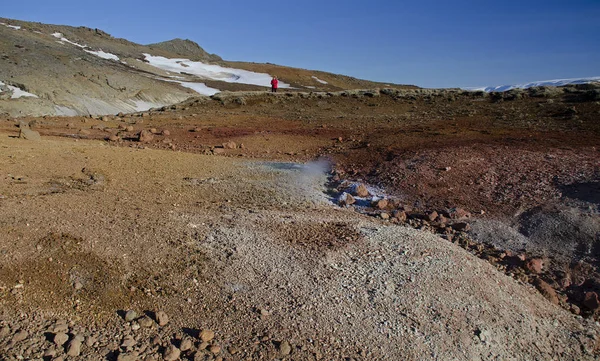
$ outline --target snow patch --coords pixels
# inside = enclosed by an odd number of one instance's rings
[[[589,77],[585,78],[560,79],[540,81],[522,84],[508,85],[497,86],[479,87],[466,87],[462,89],[473,91],[498,92],[502,92],[514,89],[525,89],[533,87],[542,86],[561,86],[573,84],[584,84],[597,81],[600,81],[600,77]]]
[[[12,94],[11,99],[15,99],[23,97],[31,97],[38,98],[38,96],[34,94],[21,90],[20,88],[9,85],[7,85],[4,83],[0,81],[0,93],[3,92],[2,89],[3,86],[7,86],[12,92]]]
[[[92,51],[83,49],[86,51],[86,52],[108,60],[113,60],[118,61],[120,60],[119,57],[113,54],[104,52],[100,49],[99,51]]]
[[[327,84],[329,83],[325,81],[320,79],[315,76],[312,76],[313,79],[322,84]]]
[[[58,38],[60,43],[68,43],[76,46],[82,49],[86,52],[104,59],[111,60],[120,61],[119,57],[113,54],[105,52],[101,49],[98,51],[88,50],[89,46],[85,45],[82,45],[71,41],[64,37],[62,33],[57,32],[50,35],[55,36],[53,37]]]
[[[199,83],[187,82],[175,81],[185,87],[189,88],[193,90],[202,95],[205,95],[210,96],[220,92],[220,90],[206,86],[204,83]]]
[[[227,82],[232,83],[238,83],[270,87],[271,75],[264,73],[259,73],[240,69],[228,68],[217,65],[213,65],[181,58],[167,58],[159,56],[153,56],[149,54],[144,54],[146,60],[150,65],[169,72],[192,74],[200,78]],[[289,84],[279,81],[279,88],[289,88]]]
[[[0,22],[0,25],[4,25],[5,26],[16,30],[20,30],[21,28],[21,26],[10,25],[2,22]]]

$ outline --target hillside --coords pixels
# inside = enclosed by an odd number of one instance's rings
[[[43,24],[0,18],[0,81],[11,87],[0,92],[0,112],[12,116],[35,115],[61,115],[112,114],[132,112],[177,103],[198,94],[212,94],[224,90],[263,90],[269,86],[270,76],[277,75],[282,83],[292,88],[311,90],[336,90],[382,86],[376,83],[339,75],[272,65],[228,62],[213,54],[209,54],[193,41],[177,39],[149,45],[136,44],[124,39],[115,38],[100,29]],[[11,94],[14,87],[27,92],[26,96],[16,97]],[[148,62],[149,57],[162,60],[162,66]]]

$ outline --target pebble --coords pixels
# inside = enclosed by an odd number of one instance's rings
[[[209,342],[214,339],[215,334],[213,331],[209,330],[205,329],[207,330],[202,330],[199,336],[200,339],[205,342]]]
[[[288,341],[284,341],[280,344],[279,349],[280,353],[285,356],[290,354],[292,349],[291,350],[291,346]]]
[[[0,329],[0,338],[3,338],[9,335],[10,333],[10,328],[7,326],[5,326]]]
[[[121,347],[125,348],[132,347],[136,344],[136,340],[131,336],[125,336],[121,344]]]
[[[215,355],[221,352],[221,347],[218,345],[212,345],[209,347],[209,351]]]
[[[81,352],[81,340],[76,337],[74,339],[70,341],[67,347],[67,355],[73,357],[79,356]]]
[[[193,345],[193,341],[188,338],[182,340],[180,347],[181,352],[182,351],[186,351],[191,349]]]
[[[169,319],[167,315],[164,311],[158,311],[156,314],[156,320],[159,325],[160,326],[162,327],[169,323]]]
[[[54,336],[53,342],[58,346],[62,346],[63,345],[67,342],[69,338],[67,334],[60,332],[61,333],[56,333]]]
[[[137,311],[132,310],[128,310],[125,316],[125,320],[126,322],[130,322],[136,319],[138,316],[136,312]]]
[[[163,357],[165,361],[173,361],[179,359],[181,352],[179,349],[172,345],[170,345],[170,346],[166,348],[163,354]]]
[[[149,317],[147,316],[145,316],[138,320],[139,325],[145,328],[149,328],[153,326],[154,321]]]
[[[12,343],[14,343],[22,341],[26,339],[29,335],[27,331],[23,330],[22,330],[13,335],[13,336],[11,340]]]

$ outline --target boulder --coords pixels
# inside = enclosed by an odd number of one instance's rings
[[[145,143],[149,142],[153,140],[154,136],[151,131],[145,130],[143,130],[139,132],[138,137],[138,141],[144,143]]]
[[[40,134],[36,131],[34,131],[27,127],[21,127],[20,129],[19,138],[27,140],[37,141],[41,140],[41,138]]]

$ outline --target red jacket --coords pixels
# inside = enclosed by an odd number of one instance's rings
[[[277,89],[278,87],[278,81],[277,79],[272,79],[271,82],[272,89],[273,88]]]

